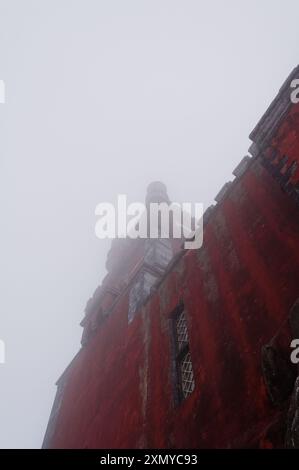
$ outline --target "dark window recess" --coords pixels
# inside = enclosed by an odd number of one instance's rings
[[[189,396],[195,388],[195,383],[192,363],[189,346],[189,339],[186,315],[186,313],[182,304],[177,310],[172,318],[174,343],[175,367],[177,397],[177,401],[180,402]]]

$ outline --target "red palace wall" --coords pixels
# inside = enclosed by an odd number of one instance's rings
[[[203,247],[198,250],[184,250],[178,253],[148,299],[136,314],[132,322],[128,325],[129,285],[113,295],[108,314],[102,318],[58,383],[63,390],[53,415],[51,432],[47,437],[45,446],[55,448],[196,448],[284,447],[287,428],[287,419],[293,384],[298,370],[290,361],[292,332],[289,323],[289,312],[299,295],[299,206],[296,197],[296,185],[299,180],[299,170],[295,167],[287,173],[294,160],[299,160],[299,104],[289,107],[268,139],[249,161],[244,172],[237,176],[205,219]],[[177,403],[174,392],[172,330],[172,313],[183,302],[188,324],[190,348],[196,388],[184,401]],[[278,375],[286,373],[290,384],[290,389],[279,389],[279,384],[271,382],[267,373],[267,349],[269,345],[279,359]],[[284,166],[278,167],[283,156],[289,157]]]

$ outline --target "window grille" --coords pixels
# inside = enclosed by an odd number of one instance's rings
[[[181,369],[181,380],[182,394],[184,398],[185,398],[190,395],[193,391],[195,387],[194,377],[192,363],[190,353],[189,351],[183,358],[180,365]]]
[[[192,393],[195,388],[195,384],[194,375],[190,351],[189,344],[189,339],[187,322],[186,313],[182,305],[180,306],[178,312],[177,310],[173,318],[174,326],[175,357],[176,371],[176,388],[178,392],[178,400],[181,401],[188,397]]]
[[[189,342],[187,324],[186,317],[184,309],[178,316],[176,320],[176,336],[178,345],[178,349],[181,350],[185,345],[185,344]]]

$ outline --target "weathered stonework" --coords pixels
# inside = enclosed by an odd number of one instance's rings
[[[82,347],[59,381],[64,394],[55,402],[44,445],[53,448],[261,448],[298,447],[299,410],[299,393],[298,370],[290,360],[290,342],[298,334],[299,262],[299,107],[288,102],[290,80],[299,74],[298,67],[292,73],[267,111],[252,133],[251,158],[246,158],[235,170],[236,178],[217,195],[217,203],[206,211],[204,218],[204,244],[199,250],[181,250],[181,241],[171,240],[171,247],[162,243],[155,246],[144,240],[115,240],[107,259],[107,276],[88,304],[82,324],[84,331]],[[174,397],[179,384],[175,382],[179,363],[175,353],[172,314],[182,304],[186,313],[188,336],[188,359],[192,364],[195,388],[185,399],[178,402]],[[147,200],[169,201],[164,184],[152,184]]]

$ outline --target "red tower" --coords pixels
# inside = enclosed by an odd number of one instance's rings
[[[233,448],[299,447],[298,419],[299,383],[297,366],[290,361],[290,343],[294,337],[299,338],[299,308],[296,302],[299,296],[299,105],[292,104],[290,82],[299,76],[298,66],[286,81],[273,102],[250,136],[252,143],[249,152],[234,171],[235,179],[225,185],[215,198],[217,203],[209,208],[204,215],[204,243],[199,250],[186,250],[172,240],[114,240],[107,261],[107,275],[88,303],[82,325],[84,329],[81,349],[57,382],[57,392],[44,441],[44,448]],[[147,201],[168,201],[166,189],[160,182],[150,186]]]

